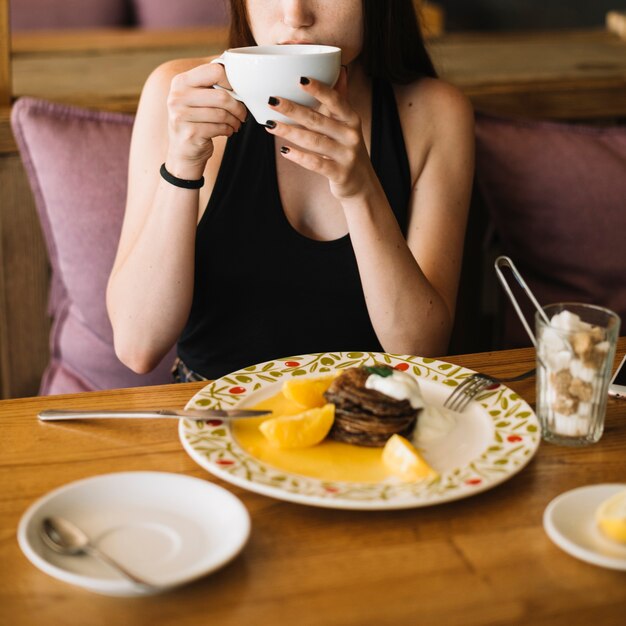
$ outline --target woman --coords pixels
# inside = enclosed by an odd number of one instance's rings
[[[457,89],[437,79],[420,34],[411,0],[231,0],[231,46],[302,43],[340,46],[344,67],[334,90],[304,76],[301,86],[321,103],[317,111],[278,99],[273,108],[298,124],[257,124],[242,104],[212,85],[230,88],[223,67],[207,58],[167,62],[149,77],[140,100],[131,146],[127,211],[106,297],[119,359],[139,374],[153,369],[178,339],[179,369],[187,378],[214,378],[256,362],[310,352],[368,350],[428,356],[445,354],[453,321],[473,169],[473,115],[470,105]],[[201,189],[178,186],[205,177]]]

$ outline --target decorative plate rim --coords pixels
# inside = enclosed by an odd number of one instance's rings
[[[215,476],[250,491],[282,500],[329,508],[372,510],[414,508],[439,504],[471,496],[492,488],[511,478],[527,465],[537,451],[540,441],[540,428],[536,415],[527,402],[512,390],[502,384],[495,388],[483,391],[476,398],[492,421],[493,435],[482,454],[467,464],[442,473],[435,479],[413,483],[404,483],[394,479],[378,483],[360,483],[324,480],[291,473],[274,467],[254,457],[240,447],[227,425],[220,419],[204,422],[179,421],[179,437],[185,450],[195,462]],[[246,367],[209,383],[192,397],[186,405],[187,409],[228,408],[243,404],[252,393],[290,377],[301,376],[310,377],[365,364],[384,363],[417,376],[453,388],[476,371],[446,361],[409,355],[354,351],[317,353],[281,358]]]

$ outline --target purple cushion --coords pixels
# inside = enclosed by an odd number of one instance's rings
[[[174,359],[173,350],[151,374],[137,375],[122,364],[114,353],[111,327],[105,308],[106,285],[117,247],[124,211],[129,147],[133,118],[127,115],[94,111],[28,98],[20,98],[12,109],[12,127],[34,196],[52,267],[50,310],[53,320],[51,335],[51,361],[43,377],[40,394],[45,395],[173,382],[169,370]]]
[[[500,119],[481,115],[477,117],[477,158],[476,169],[479,188],[492,217],[503,252],[511,257],[541,304],[563,301],[589,302],[612,308],[626,321],[626,246],[623,241],[626,230],[626,127],[596,127],[559,123]],[[502,346],[529,345],[529,340],[508,302]]]
[[[15,31],[24,30],[76,28],[114,27],[128,24],[129,15],[128,0],[13,0],[10,5],[10,13],[11,29]]]
[[[207,25],[224,25],[228,23],[228,17],[227,0],[133,0],[137,23],[141,27],[157,29],[164,29],[180,27],[191,27]]]

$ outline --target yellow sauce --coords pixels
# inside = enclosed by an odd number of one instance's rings
[[[234,421],[232,428],[233,434],[240,446],[252,456],[276,468],[287,472],[330,481],[378,483],[386,479],[388,475],[382,462],[382,448],[371,448],[346,444],[327,439],[318,445],[307,448],[285,450],[274,447],[264,437],[257,426],[270,417]],[[274,415],[292,415],[303,411],[301,406],[279,393],[251,408],[273,411]]]

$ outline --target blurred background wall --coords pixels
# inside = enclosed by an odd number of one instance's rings
[[[16,31],[41,29],[119,26],[137,26],[141,28],[162,28],[208,24],[224,24],[227,20],[226,0],[10,0],[12,29]],[[585,0],[431,0],[432,4],[440,6],[445,12],[445,30],[449,32],[469,30],[476,31],[544,30],[567,28],[603,27],[606,11],[626,8],[623,0]]]
[[[11,27],[13,31],[85,28],[120,27],[136,27],[150,29],[161,29],[208,25],[222,25],[228,22],[227,0],[9,0]]]
[[[626,3],[622,0],[435,0],[445,11],[445,27],[448,32],[465,30],[486,31],[524,30],[599,27],[604,26],[605,14],[610,10],[626,10]]]

